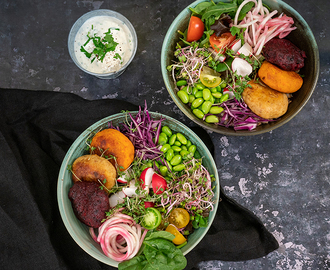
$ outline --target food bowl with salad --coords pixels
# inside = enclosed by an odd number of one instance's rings
[[[123,73],[134,58],[137,48],[137,36],[134,28],[128,19],[121,14],[115,11],[104,9],[99,9],[87,13],[83,15],[75,22],[70,31],[68,38],[68,49],[72,60],[80,69],[89,74],[102,79],[115,79]]]
[[[206,1],[199,0],[191,4],[178,15],[169,28],[163,43],[161,55],[161,65],[162,73],[167,90],[176,104],[186,116],[204,128],[226,135],[247,136],[268,132],[285,124],[300,112],[311,96],[316,86],[319,72],[319,54],[316,42],[311,30],[303,18],[291,7],[281,0],[268,0]]]
[[[57,194],[60,213],[67,230],[79,246],[94,258],[106,264],[123,269],[131,265],[154,265],[162,269],[184,269],[187,262],[185,255],[201,241],[213,222],[219,202],[219,180],[215,163],[208,149],[202,141],[192,130],[173,118],[141,108],[139,111],[119,113],[100,120],[84,131],[71,146],[64,159],[59,172]],[[161,264],[166,260],[166,265]]]

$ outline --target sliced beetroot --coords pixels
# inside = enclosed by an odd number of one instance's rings
[[[101,189],[99,183],[93,182],[81,181],[83,182],[76,182],[70,189],[68,195],[72,205],[74,213],[79,220],[83,223],[90,227],[97,228],[101,225],[101,221],[107,217],[105,212],[109,211],[110,206],[109,203],[109,198],[107,192]]]
[[[285,39],[274,38],[266,43],[262,51],[263,55],[267,61],[279,67],[284,70],[289,71],[296,71],[300,69],[304,66],[304,58],[306,58],[305,52],[301,50],[290,41]]]

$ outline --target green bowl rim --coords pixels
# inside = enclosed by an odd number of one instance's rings
[[[282,6],[295,16],[298,20],[307,30],[315,58],[313,70],[315,70],[315,77],[312,84],[311,91],[305,97],[300,105],[299,109],[289,117],[282,121],[258,131],[245,131],[247,130],[236,131],[233,129],[220,129],[216,128],[216,126],[208,124],[201,120],[196,118],[192,114],[184,104],[176,100],[176,96],[171,89],[170,83],[168,79],[168,72],[166,68],[166,48],[172,39],[170,33],[177,30],[175,25],[180,22],[181,18],[190,13],[189,7],[194,7],[198,4],[207,0],[197,0],[189,5],[184,9],[180,12],[171,24],[164,38],[161,51],[161,69],[162,75],[166,88],[172,99],[182,112],[192,121],[206,129],[214,131],[214,132],[229,136],[246,136],[257,135],[269,132],[287,123],[298,114],[307,103],[314,91],[316,87],[318,81],[320,65],[319,60],[319,52],[317,44],[314,36],[309,26],[302,16],[294,9],[286,3],[280,0],[275,0],[275,2]],[[217,3],[222,0],[216,0]],[[226,2],[225,0],[221,2]]]
[[[119,263],[107,257],[103,254],[98,254],[93,251],[90,251],[86,246],[79,242],[80,235],[77,234],[73,228],[74,226],[69,219],[63,204],[65,194],[62,192],[64,176],[68,166],[68,162],[73,153],[82,140],[89,136],[91,132],[100,127],[104,127],[105,124],[123,116],[127,114],[126,113],[118,113],[104,118],[93,124],[82,132],[79,136],[73,143],[67,152],[62,162],[59,173],[57,188],[57,197],[60,214],[64,224],[67,230],[76,243],[88,254],[98,260],[108,265],[117,267]],[[201,139],[188,127],[172,117],[159,113],[149,111],[150,116],[159,118],[162,117],[168,121],[173,122],[181,129],[185,129],[189,132],[189,136],[192,136],[195,140],[199,142],[206,154],[210,159],[211,166],[213,167],[215,179],[214,202],[215,200],[214,207],[209,218],[209,222],[207,227],[203,228],[203,232],[196,242],[192,246],[187,249],[183,249],[183,254],[186,255],[201,241],[211,226],[215,217],[218,207],[220,195],[220,182],[215,161],[209,150]],[[138,111],[130,111],[128,112],[134,115],[138,113]]]

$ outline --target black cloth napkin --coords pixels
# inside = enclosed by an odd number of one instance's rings
[[[138,110],[137,106],[123,101],[113,100],[101,100],[89,101],[72,94],[41,91],[35,91],[4,89],[0,91],[0,226],[0,269],[115,269],[98,261],[87,254],[76,244],[67,231],[60,217],[57,201],[57,179],[62,160],[73,141],[90,125],[105,117],[123,110]],[[209,260],[238,261],[258,258],[264,256],[278,248],[278,244],[274,237],[265,228],[259,219],[252,213],[229,198],[221,191],[221,199],[216,217],[209,231],[202,241],[187,255],[188,265],[186,269],[198,269],[198,262]],[[200,127],[193,130],[207,143],[210,150],[214,150],[207,133]]]

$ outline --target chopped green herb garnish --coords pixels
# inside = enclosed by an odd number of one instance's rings
[[[87,58],[91,58],[93,54],[94,55],[96,56],[91,60],[92,63],[95,59],[95,58],[102,62],[107,52],[110,52],[115,50],[118,44],[118,43],[114,41],[113,34],[112,36],[111,32],[109,27],[108,32],[104,33],[106,35],[102,38],[95,35],[91,37],[89,32],[87,35],[88,39],[82,47],[81,45],[80,51],[84,53],[85,54]],[[91,53],[87,52],[85,48],[84,48],[90,41],[91,40],[92,40],[95,47]],[[120,29],[116,29],[114,30],[118,30]],[[93,30],[93,25],[92,28]]]

